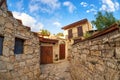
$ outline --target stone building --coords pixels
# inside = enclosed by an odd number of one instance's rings
[[[82,40],[83,38],[84,40],[84,36],[88,31],[92,30],[92,26],[90,22],[86,19],[82,19],[82,20],[75,22],[71,24],[67,25],[61,28],[64,30],[64,33],[66,41],[66,54],[69,55],[68,51],[71,47],[71,45]]]
[[[41,41],[40,45],[41,51],[40,56],[41,54],[40,59],[41,59],[40,62],[42,64],[46,64],[55,62],[54,61],[55,57],[54,54],[55,56],[58,52],[58,40],[54,39],[52,39],[40,37],[40,43]]]
[[[65,39],[59,39],[61,38],[57,39],[59,38],[55,39],[47,38],[39,37],[41,43],[40,44],[41,50],[40,54],[41,56],[40,57],[41,61],[40,59],[41,64],[45,64],[57,62],[60,60],[67,59],[66,48],[64,47],[66,47],[65,43]]]
[[[64,34],[66,37],[66,39],[71,40],[72,44],[73,43],[78,39],[83,39],[83,38],[87,31],[88,31],[92,30],[92,26],[90,22],[86,19],[81,19],[83,20],[78,21],[63,27],[62,29],[64,30]]]
[[[110,26],[110,27],[95,34],[89,38],[81,41],[73,45],[69,52],[70,54],[70,71],[73,78],[73,80],[120,80],[120,26],[118,24],[114,24]]]
[[[7,0],[0,0],[0,80],[39,80],[40,72],[40,65],[39,63],[40,57],[39,53],[40,55],[39,39],[35,33],[30,31],[30,28],[23,25],[21,21],[14,18],[11,12],[7,10],[6,1]]]

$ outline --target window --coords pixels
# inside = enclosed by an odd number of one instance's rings
[[[83,31],[82,26],[81,26],[77,28],[78,30],[78,36],[83,36]]]
[[[24,40],[17,38],[15,38],[15,42],[14,51],[15,54],[22,54],[23,52]]]
[[[68,39],[72,38],[73,37],[72,30],[71,28],[69,31],[68,29]]]
[[[3,43],[3,39],[5,38],[0,36],[0,55],[2,55]]]

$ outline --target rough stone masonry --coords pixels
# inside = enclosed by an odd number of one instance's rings
[[[39,61],[40,55],[39,40],[35,33],[31,32],[29,27],[24,26],[21,21],[16,19],[13,17],[11,12],[7,10],[6,6],[6,2],[3,2],[2,6],[1,4],[0,6],[0,37],[4,38],[3,39],[3,46],[1,46],[0,48],[2,47],[2,55],[0,55],[0,80],[41,80],[39,79],[40,73],[40,68]],[[19,38],[24,40],[23,51],[23,53],[19,54],[15,54],[14,52],[15,48],[15,38]],[[0,0],[0,5],[1,3],[2,0]],[[4,0],[5,1],[7,0]]]
[[[118,25],[116,25],[107,30],[108,31],[106,34],[104,30],[103,34],[104,32],[105,34],[102,35],[94,38],[83,41],[80,42],[72,46],[72,49],[68,52],[70,52],[70,66],[71,70],[70,71],[74,80],[120,80],[120,28],[118,28]],[[116,26],[116,30],[111,30],[114,28],[115,29]],[[101,32],[100,33],[101,35]]]

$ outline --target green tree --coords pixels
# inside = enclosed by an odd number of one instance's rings
[[[92,36],[93,35],[88,32],[87,32],[84,34],[84,38],[88,38]]]
[[[120,25],[120,21],[119,19],[117,23]]]
[[[64,34],[62,33],[57,33],[56,36],[64,36]]]
[[[113,15],[112,13],[107,12],[101,13],[103,12],[98,12],[95,16],[96,20],[92,21],[92,24],[99,30],[103,30],[103,29],[108,27],[114,23],[118,21],[117,20]]]
[[[50,36],[50,32],[49,31],[45,29],[41,29],[40,32],[41,35],[44,36]]]

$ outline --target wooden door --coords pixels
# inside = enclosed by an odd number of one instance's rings
[[[41,46],[41,52],[40,59],[40,63],[43,64],[53,63],[53,47],[51,46]]]
[[[59,49],[59,55],[60,59],[65,59],[65,44],[60,44]]]

